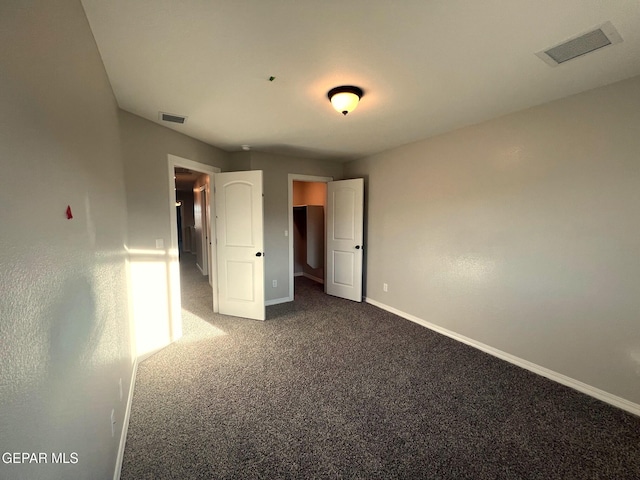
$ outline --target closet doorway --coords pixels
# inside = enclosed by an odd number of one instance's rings
[[[289,264],[290,268],[289,291],[290,302],[294,299],[294,277],[299,276],[304,276],[319,283],[325,284],[325,246],[327,182],[333,181],[333,177],[324,177],[289,174]]]

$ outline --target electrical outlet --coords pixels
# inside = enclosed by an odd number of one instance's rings
[[[383,290],[384,292],[388,292],[388,285],[387,283],[383,283]]]
[[[111,422],[111,427],[112,437],[115,437],[115,411],[116,410],[112,409],[110,418]]]
[[[277,287],[277,280],[274,279],[272,282],[272,287],[275,288]]]

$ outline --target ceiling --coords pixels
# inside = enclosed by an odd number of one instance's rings
[[[255,150],[334,160],[354,159],[640,74],[640,1],[634,0],[355,0],[82,0],[119,107],[228,151],[239,151],[244,144]],[[553,68],[534,54],[591,29],[610,20],[624,41]],[[365,93],[357,109],[346,117],[333,110],[325,94],[333,87],[345,84],[358,85]],[[187,116],[184,126],[159,121],[159,111]]]

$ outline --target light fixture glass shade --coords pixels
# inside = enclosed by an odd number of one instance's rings
[[[335,94],[331,99],[332,106],[338,111],[346,115],[352,111],[358,106],[359,98],[356,94],[347,92]]]
[[[343,86],[341,87],[336,87],[328,92],[328,96],[335,110],[345,115],[346,115],[356,108],[363,93],[359,87],[349,86]]]

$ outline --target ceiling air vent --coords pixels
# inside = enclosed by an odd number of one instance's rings
[[[556,66],[573,59],[607,46],[622,42],[622,38],[610,22],[606,22],[596,28],[572,38],[551,48],[536,53],[537,56],[550,66]]]
[[[159,116],[161,121],[170,122],[172,123],[183,124],[186,122],[187,117],[163,112],[159,112]]]

